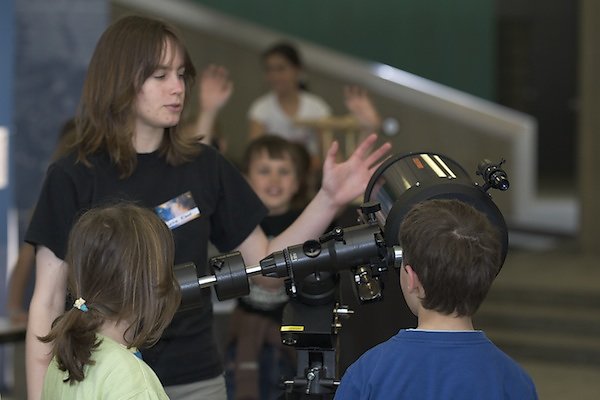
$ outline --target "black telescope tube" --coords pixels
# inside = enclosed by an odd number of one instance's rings
[[[490,195],[480,186],[472,181],[468,173],[456,162],[441,154],[422,152],[395,155],[382,164],[373,174],[365,192],[364,202],[374,201],[380,203],[381,209],[376,215],[378,221],[384,228],[384,235],[387,246],[398,245],[398,235],[402,221],[413,206],[420,202],[433,199],[453,199],[465,202],[485,214],[493,225],[497,229],[502,246],[502,255],[501,266],[504,261],[508,248],[508,229],[501,212],[493,201]],[[495,164],[495,172],[503,171]],[[507,180],[504,186],[508,187]]]
[[[324,271],[338,271],[362,265],[379,263],[385,256],[386,250],[381,237],[381,230],[377,224],[359,225],[340,230],[341,234],[328,236],[324,242],[312,240],[298,245],[291,246],[281,251],[273,253],[260,262],[262,275],[272,277],[291,277],[295,280],[299,280],[309,275]]]

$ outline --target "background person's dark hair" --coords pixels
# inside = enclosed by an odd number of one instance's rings
[[[49,335],[39,338],[44,343],[52,342],[54,355],[60,369],[68,372],[67,382],[73,383],[84,380],[84,366],[93,364],[92,351],[99,346],[96,335],[105,321],[117,322],[126,321],[130,324],[123,337],[129,347],[149,347],[155,343],[171,320],[180,303],[180,289],[173,272],[174,254],[174,245],[171,233],[163,221],[150,210],[130,204],[119,204],[90,210],[82,215],[71,230],[65,260],[68,266],[67,288],[74,299],[84,298],[89,311],[83,312],[73,307],[55,320]]]
[[[286,42],[280,42],[273,45],[267,49],[263,52],[261,57],[263,62],[270,56],[274,55],[278,55],[283,57],[295,67],[299,69],[304,68],[303,63],[299,53],[295,46],[290,43]]]
[[[261,56],[261,59],[264,64],[269,57],[275,55],[281,56],[288,61],[291,65],[300,70],[304,70],[304,65],[300,53],[294,45],[288,42],[279,42],[264,50]],[[299,89],[304,90],[308,90],[308,85],[305,81],[301,79],[298,83]]]
[[[500,267],[501,259],[501,246],[497,231],[485,215],[466,203],[456,200],[429,200],[416,205],[406,214],[399,233],[399,242],[403,250],[403,263],[412,267],[422,284],[425,292],[425,298],[421,300],[423,307],[432,310],[449,315],[455,312],[461,316],[472,316],[483,302]]]
[[[259,155],[264,152],[272,159],[283,159],[287,156],[289,156],[293,164],[298,182],[298,189],[292,200],[292,208],[299,209],[303,208],[311,200],[307,198],[308,190],[308,184],[307,180],[310,166],[310,156],[304,145],[289,141],[273,134],[267,134],[249,142],[244,153],[243,159],[242,170],[246,176],[249,172],[249,167],[254,157]]]

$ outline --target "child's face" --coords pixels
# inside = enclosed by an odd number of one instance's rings
[[[248,174],[247,178],[251,186],[261,200],[269,210],[269,215],[277,215],[287,212],[290,206],[291,200],[298,190],[299,185],[294,165],[290,157],[287,153],[282,160],[269,157],[268,153],[264,150],[252,157],[248,170]]]

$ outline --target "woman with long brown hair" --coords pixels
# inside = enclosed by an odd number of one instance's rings
[[[77,119],[77,137],[72,152],[50,166],[25,240],[36,246],[36,284],[30,307],[26,354],[28,395],[34,400],[39,398],[44,375],[50,360],[50,346],[39,341],[37,337],[47,335],[52,321],[63,311],[66,288],[67,267],[64,262],[68,235],[76,218],[82,211],[108,202],[131,201],[155,211],[173,232],[175,243],[175,263],[195,262],[201,275],[207,274],[207,247],[210,240],[222,253],[238,248],[248,265],[256,264],[269,253],[320,235],[342,207],[362,193],[379,161],[389,149],[388,143],[371,152],[376,139],[375,134],[365,140],[346,162],[335,162],[338,145],[334,144],[329,151],[323,167],[323,186],[298,220],[282,234],[269,241],[258,225],[267,213],[265,208],[237,170],[215,150],[180,132],[177,128],[184,105],[195,76],[195,71],[184,45],[174,28],[162,21],[130,15],[113,23],[100,38],[89,65]],[[226,395],[221,358],[212,329],[212,309],[208,289],[202,309],[178,313],[155,346],[143,352],[143,357],[156,373],[171,398],[224,399]]]

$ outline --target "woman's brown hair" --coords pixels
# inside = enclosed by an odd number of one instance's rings
[[[119,170],[121,178],[129,177],[136,167],[137,159],[132,140],[133,136],[133,109],[136,97],[145,81],[159,66],[168,44],[179,50],[183,56],[185,73],[183,77],[185,84],[186,98],[195,78],[196,72],[186,49],[175,28],[162,21],[139,16],[127,16],[113,23],[103,34],[97,44],[89,65],[76,120],[77,130],[77,138],[75,146],[78,150],[78,160],[89,166],[88,156],[100,151],[106,151]],[[176,127],[166,128],[159,150],[170,165],[177,165],[190,160],[200,151],[195,140],[179,133]]]
[[[119,204],[90,210],[82,215],[71,230],[65,261],[68,265],[68,289],[73,298],[84,298],[89,311],[84,312],[76,308],[71,308],[54,322],[49,334],[39,339],[53,345],[53,355],[57,360],[59,368],[69,374],[66,381],[73,383],[84,379],[84,366],[93,364],[92,352],[100,343],[96,335],[104,322],[115,323],[125,322],[128,326],[123,337],[129,347],[149,347],[157,341],[171,320],[180,303],[180,290],[173,271],[174,245],[171,233],[164,223],[151,211],[132,204]]]

